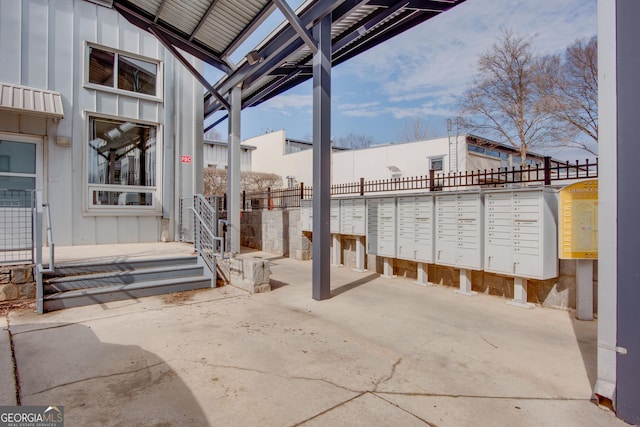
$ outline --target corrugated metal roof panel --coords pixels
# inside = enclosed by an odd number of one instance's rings
[[[4,83],[0,82],[0,109],[17,112],[16,113],[37,115],[56,118],[64,118],[61,96],[59,92],[52,91]]]

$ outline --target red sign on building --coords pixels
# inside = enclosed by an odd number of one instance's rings
[[[186,155],[182,155],[181,158],[181,163],[192,163],[192,156]]]

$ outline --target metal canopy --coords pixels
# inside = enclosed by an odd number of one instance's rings
[[[314,0],[306,3],[299,8],[296,13],[301,23],[308,29],[323,17],[331,13],[332,17],[331,36],[332,67],[339,64],[461,3],[466,0],[348,0],[344,1],[324,0]],[[214,87],[221,93],[226,93],[233,85],[242,84],[242,108],[255,106],[311,78],[313,52],[292,26],[284,23],[251,53],[258,62],[241,61],[233,72],[223,78]],[[208,93],[205,97],[205,118],[224,107]]]
[[[228,109],[228,103],[221,96],[226,96],[232,88],[240,85],[242,89],[242,108],[257,105],[311,78],[313,50],[306,35],[322,18],[331,14],[331,43],[332,65],[337,65],[465,1],[461,0],[306,0],[295,12],[296,18],[291,16],[251,52],[240,52],[252,59],[245,58],[235,65],[228,58],[266,18],[276,7],[288,14],[282,0],[112,0],[113,7],[133,24],[158,36],[164,44],[176,47],[223,71],[226,75],[212,87],[205,85],[209,90],[204,99],[206,117],[222,109]]]

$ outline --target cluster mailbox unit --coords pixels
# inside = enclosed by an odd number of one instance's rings
[[[390,196],[386,197],[378,197],[368,198],[366,202],[367,212],[367,232],[366,236],[367,254],[376,255],[384,258],[384,264],[383,273],[385,277],[391,277],[393,274],[391,260],[396,257],[396,196]]]
[[[340,226],[339,224],[340,234],[355,236],[356,248],[356,262],[355,271],[364,271],[365,261],[365,251],[363,238],[366,234],[366,218],[365,199],[361,197],[357,198],[345,198],[339,200],[340,208]]]
[[[467,295],[472,295],[470,270],[483,270],[483,194],[478,191],[473,192],[461,192],[453,194],[441,194],[435,196],[436,221],[435,263],[460,268],[460,293]]]
[[[340,265],[341,249],[340,234],[356,237],[356,271],[364,271],[365,242],[366,235],[366,253],[382,257],[384,261],[384,276],[391,277],[393,273],[392,258],[417,261],[418,283],[428,284],[427,263],[460,268],[460,293],[471,296],[471,270],[480,270],[514,277],[514,305],[527,307],[527,278],[545,280],[558,276],[557,237],[557,190],[549,187],[526,187],[477,191],[462,191],[453,193],[396,195],[331,199],[330,230],[333,237],[333,265]],[[303,231],[312,231],[312,200],[301,200],[301,225]]]
[[[485,195],[485,213],[486,217],[485,230],[485,271],[512,276],[514,277],[514,304],[527,307],[526,278],[545,280],[557,277],[558,273],[557,240],[557,190],[546,187],[536,187],[487,191]]]
[[[427,263],[434,263],[434,195],[412,195],[397,197],[397,258],[417,262],[417,284],[428,284]]]

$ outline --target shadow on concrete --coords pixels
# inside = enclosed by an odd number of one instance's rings
[[[583,321],[575,318],[575,312],[568,312],[575,336],[581,355],[582,359],[592,390],[594,389],[597,379],[597,323],[594,321]]]
[[[78,324],[35,324],[12,327],[18,378],[20,385],[20,405],[63,405],[66,425],[209,425],[205,414],[189,388],[169,364],[154,354],[135,345],[108,344],[101,341],[89,327]]]
[[[379,273],[373,273],[366,276],[331,290],[331,297],[334,297],[363,285],[372,281],[379,277]]]
[[[288,286],[291,284],[277,280],[271,279],[270,278],[269,283],[271,287],[271,291],[273,291],[283,287]]]

